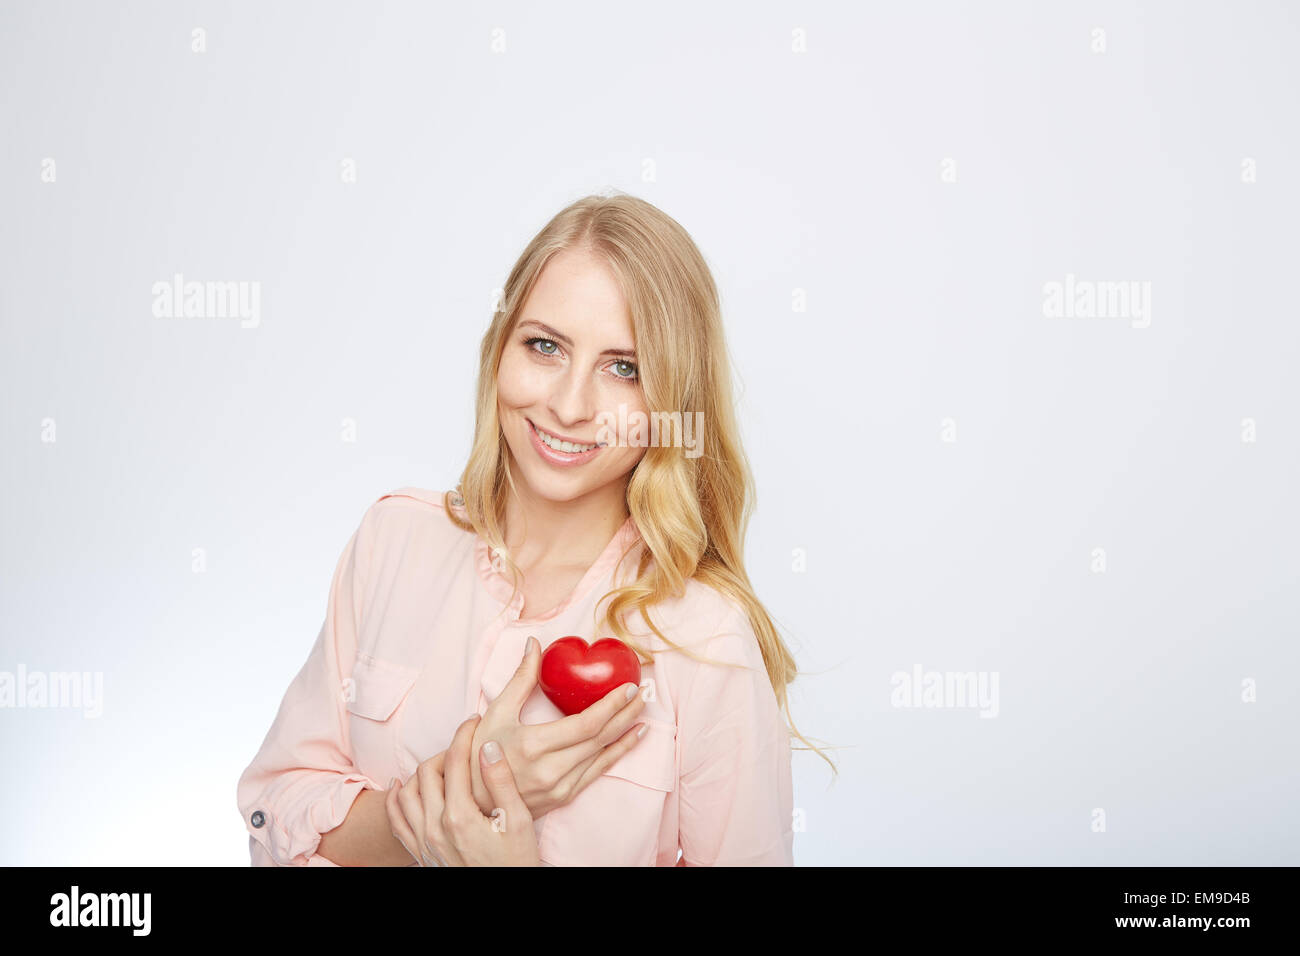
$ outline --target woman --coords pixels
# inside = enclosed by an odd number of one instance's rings
[[[743,535],[753,503],[753,482],[738,440],[717,291],[704,259],[682,226],[647,202],[625,195],[584,197],[559,213],[528,245],[512,271],[481,347],[474,444],[456,492],[441,494],[410,487],[383,496],[369,508],[337,564],[324,628],[256,757],[240,779],[238,796],[255,865],[444,865],[466,860],[454,832],[434,832],[450,795],[440,792],[450,759],[487,820],[501,807],[482,778],[484,744],[500,749],[536,837],[537,862],[554,865],[792,865],[792,787],[786,686],[796,675],[795,662],[753,592],[743,566]],[[637,651],[642,662],[642,692],[620,688],[581,714],[565,718],[534,684],[541,650],[567,634],[619,638]],[[494,863],[532,863],[531,850],[514,838],[496,841]],[[448,743],[471,724],[472,745],[452,752]],[[505,813],[507,833],[521,815]]]

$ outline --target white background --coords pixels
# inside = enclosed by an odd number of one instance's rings
[[[798,729],[837,747],[838,781],[815,754],[795,753],[796,864],[1300,864],[1297,675],[1300,450],[1296,285],[1300,12],[1281,3],[825,4],[4,3],[0,8],[0,476],[0,670],[103,672],[103,716],[25,707],[1,711],[0,864],[248,864],[235,787],[318,632],[335,561],[368,504],[395,487],[454,485],[469,447],[478,343],[507,272],[530,237],[569,200],[613,186],[657,204],[691,231],[718,279],[760,500],[746,547],[750,576],[807,672],[791,690]],[[179,272],[189,279],[261,282],[262,320],[155,318],[150,288]],[[1066,278],[1151,282],[1151,322],[1045,317],[1043,285]],[[923,669],[998,673],[1000,713],[891,707],[892,673]],[[206,30],[206,53],[191,52],[193,29]]]

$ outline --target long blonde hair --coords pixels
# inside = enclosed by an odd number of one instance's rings
[[[702,434],[694,436],[705,451],[693,459],[662,443],[651,442],[627,482],[626,506],[645,544],[633,582],[603,595],[605,625],[646,660],[651,655],[631,637],[621,618],[634,610],[665,643],[699,660],[668,638],[651,622],[648,611],[661,600],[682,595],[691,577],[733,598],[745,609],[758,641],[770,683],[795,735],[837,770],[833,761],[793,726],[786,687],[799,674],[793,657],[755,593],[744,568],[744,536],[754,507],[755,489],[750,465],[741,445],[733,406],[729,363],[717,288],[703,257],[683,226],[650,203],[623,193],[581,198],[560,211],[530,242],[509,273],[502,300],[481,343],[474,442],[457,489],[443,496],[447,514],[458,527],[478,534],[510,568],[517,593],[520,572],[504,546],[505,489],[515,490],[508,447],[497,416],[497,372],[500,359],[523,305],[547,262],[561,250],[586,248],[603,259],[618,278],[632,317],[638,370],[647,408],[701,411]],[[467,521],[450,506],[458,493]]]

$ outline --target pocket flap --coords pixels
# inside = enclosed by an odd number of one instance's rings
[[[613,765],[604,771],[604,775],[615,776],[652,789],[668,792],[674,790],[676,777],[676,725],[670,722],[643,718],[647,728],[645,735]]]
[[[418,671],[410,667],[391,663],[358,653],[354,662],[350,687],[346,702],[347,710],[353,714],[379,721],[387,721],[412,687],[418,675]]]

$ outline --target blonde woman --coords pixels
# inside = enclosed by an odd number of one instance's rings
[[[703,257],[682,226],[645,200],[619,194],[580,199],[557,214],[524,250],[505,284],[503,301],[481,343],[475,441],[455,492],[402,488],[371,504],[338,562],[323,630],[237,789],[257,865],[792,865],[792,786],[786,686],[796,675],[795,662],[750,585],[743,563],[743,537],[753,504],[753,481],[738,439],[717,290]],[[538,660],[550,642],[572,633],[589,641],[616,636],[639,653],[642,684],[619,687],[585,711],[565,718],[537,686]]]

